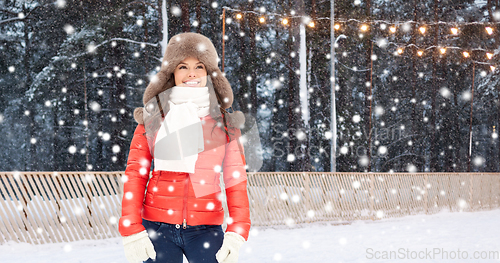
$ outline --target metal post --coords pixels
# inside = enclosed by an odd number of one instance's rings
[[[472,126],[473,112],[473,108],[474,90],[475,70],[475,61],[473,60],[472,84],[471,97],[470,117],[469,134],[469,143],[468,162],[468,172],[471,172],[471,162],[472,142]]]
[[[224,71],[224,62],[225,44],[225,14],[226,8],[223,8],[222,19],[222,26],[223,24],[222,33],[222,54],[221,69],[223,73]]]
[[[337,131],[336,110],[336,101],[335,88],[336,84],[335,77],[335,34],[334,29],[335,31],[334,24],[334,0],[330,0],[331,4],[331,63],[331,129],[332,133],[331,156],[331,172],[336,172],[336,159],[337,137]]]

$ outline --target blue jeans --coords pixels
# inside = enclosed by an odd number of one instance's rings
[[[149,259],[144,263],[183,263],[183,253],[190,263],[218,263],[216,259],[215,255],[222,245],[224,234],[221,225],[207,225],[189,226],[185,229],[180,225],[157,222],[150,221],[143,219],[142,224],[146,229],[154,246],[156,253],[156,260]]]

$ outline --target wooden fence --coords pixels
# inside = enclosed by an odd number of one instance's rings
[[[474,211],[495,209],[500,207],[500,174],[496,173],[310,173],[275,172],[273,173],[248,173],[248,189],[252,226],[292,225],[303,223],[326,221],[376,220],[380,218],[395,217],[423,213],[432,214],[443,210],[454,211]],[[10,241],[38,244],[58,242],[67,242],[85,239],[101,239],[119,236],[117,225],[121,210],[122,184],[121,180],[122,172],[0,172],[0,244]]]

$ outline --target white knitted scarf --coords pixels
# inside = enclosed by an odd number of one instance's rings
[[[172,89],[168,103],[170,108],[164,119],[155,139],[154,156],[154,162],[155,170],[159,170],[194,173],[195,171],[195,164],[198,157],[198,153],[204,150],[203,130],[200,118],[208,115],[210,102],[209,97],[208,87],[182,87],[176,86],[171,88]]]

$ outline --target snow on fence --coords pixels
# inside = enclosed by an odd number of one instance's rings
[[[500,207],[500,173],[333,173],[271,172],[269,173],[248,173],[248,190],[252,225],[257,226],[293,225],[301,223],[328,221],[376,220],[385,217],[396,217],[421,213],[436,213],[443,210],[456,211],[469,211],[490,210]],[[121,209],[122,184],[120,178],[124,172],[0,172],[0,244],[10,241],[38,244],[89,239],[101,239],[119,236],[117,225]]]

